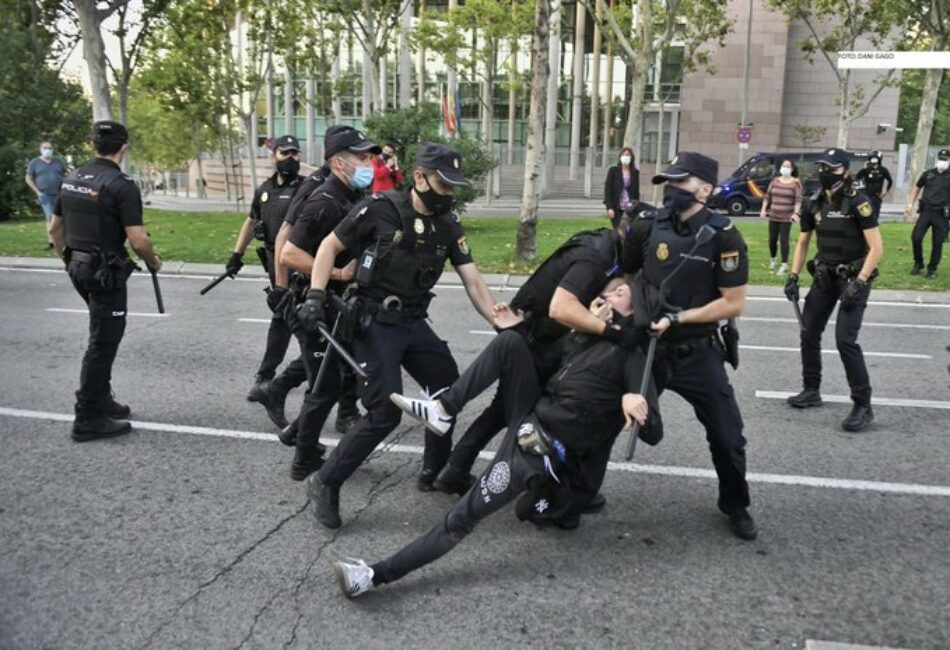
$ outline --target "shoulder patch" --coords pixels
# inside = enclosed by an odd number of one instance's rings
[[[861,217],[870,217],[873,213],[873,208],[868,201],[864,201],[857,206],[857,210]]]
[[[733,272],[737,270],[739,266],[739,251],[730,251],[728,252],[724,252],[720,254],[720,266],[724,272]]]
[[[355,218],[358,218],[363,216],[368,210],[368,206],[364,206],[355,216]]]
[[[459,249],[463,255],[470,255],[470,249],[467,241],[467,237],[464,235],[458,239],[457,242]]]

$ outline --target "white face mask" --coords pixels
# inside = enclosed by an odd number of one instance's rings
[[[780,168],[780,172],[783,177],[787,177],[791,176],[792,172],[792,167],[783,166]]]
[[[939,172],[945,172],[950,166],[950,161],[946,160],[938,160],[936,163],[936,167]]]
[[[624,155],[620,157],[621,164],[628,165],[632,162],[632,157],[628,155]]]

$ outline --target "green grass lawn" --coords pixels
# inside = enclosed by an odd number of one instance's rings
[[[237,213],[189,213],[146,209],[145,220],[158,252],[164,259],[194,262],[225,263],[245,215]],[[482,272],[527,274],[537,265],[515,261],[513,255],[517,225],[517,220],[505,218],[467,218],[464,223],[475,260]],[[927,281],[921,276],[909,276],[912,260],[910,241],[911,224],[884,222],[881,227],[886,249],[880,276],[876,284],[877,288],[950,291],[950,260],[940,271],[936,281]],[[0,222],[0,256],[51,257],[53,252],[46,250],[43,220],[39,219]],[[748,242],[750,258],[750,283],[783,285],[784,279],[770,274],[768,268],[767,222],[756,218],[739,218],[735,223]],[[544,220],[543,214],[536,233],[539,259],[543,259],[572,234],[580,230],[604,225],[605,220],[597,218]],[[925,245],[925,255],[929,253],[929,237]]]

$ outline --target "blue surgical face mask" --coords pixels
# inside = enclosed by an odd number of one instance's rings
[[[51,148],[42,148],[41,153],[42,157],[48,159],[52,158],[53,154],[53,149]]]
[[[792,167],[783,166],[780,168],[780,172],[783,177],[788,177],[792,175]]]
[[[360,190],[370,187],[372,185],[374,178],[374,171],[372,167],[362,167],[356,166],[346,161],[348,164],[354,167],[354,172],[352,176],[348,176],[349,184],[353,189]]]

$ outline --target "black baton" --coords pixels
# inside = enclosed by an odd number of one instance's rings
[[[165,312],[163,299],[156,270],[149,268],[156,300],[158,313],[163,315]]]
[[[228,277],[232,277],[229,273],[225,272],[225,273],[219,276],[202,289],[199,291],[200,295],[204,295],[211,290]]]
[[[368,375],[342,344],[338,342],[324,324],[319,323],[318,328],[321,334],[328,342],[340,355],[343,359],[354,371],[358,375],[363,379],[367,379]]]
[[[652,374],[652,367],[654,360],[658,337],[657,333],[651,333],[644,373],[644,375],[641,381],[640,393],[645,400],[648,389]],[[625,460],[629,461],[633,458],[637,442],[640,426],[638,422],[634,422],[628,442],[627,446]]]
[[[328,344],[319,368],[318,373],[310,390],[310,394],[317,395],[320,386],[327,367],[330,356],[334,350],[332,346]],[[338,330],[340,319],[340,315],[338,315],[335,321],[332,334],[336,334]]]
[[[803,320],[801,309],[797,300],[791,301],[793,306],[798,323],[801,331],[805,330],[804,329]]]

